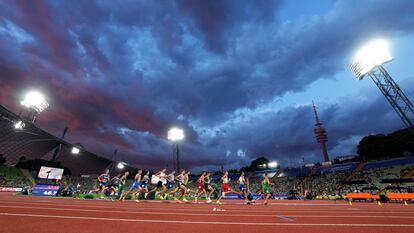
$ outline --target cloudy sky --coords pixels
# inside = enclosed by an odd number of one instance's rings
[[[166,137],[168,129],[174,125],[185,130],[186,138],[181,146],[183,167],[197,171],[204,169],[218,170],[221,165],[227,168],[235,168],[249,163],[252,159],[263,155],[278,161],[283,166],[297,165],[304,158],[306,162],[322,161],[321,152],[313,134],[314,121],[311,105],[312,99],[317,103],[320,117],[329,134],[328,148],[331,158],[354,153],[361,136],[374,133],[388,133],[403,127],[402,123],[371,80],[356,81],[348,67],[357,48],[366,41],[376,38],[387,38],[390,42],[391,52],[395,59],[385,67],[411,98],[414,93],[414,15],[414,0],[334,0],[244,1],[236,0],[208,1],[202,0],[160,1],[15,1],[1,0],[0,8],[0,103],[17,113],[20,109],[19,102],[25,91],[35,89],[43,91],[51,105],[39,118],[37,124],[42,128],[58,136],[65,126],[69,127],[68,141],[79,142],[91,152],[110,157],[115,148],[119,150],[117,159],[146,168],[157,168],[168,164],[172,167],[172,148]]]

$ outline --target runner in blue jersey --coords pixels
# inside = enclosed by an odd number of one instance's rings
[[[175,173],[175,171],[173,171],[167,175],[166,178],[166,186],[165,184],[166,189],[164,189],[161,196],[163,196],[163,199],[167,199],[169,195],[169,191],[174,187]]]
[[[133,184],[132,185],[128,191],[123,192],[120,198],[120,201],[124,201],[126,197],[128,194],[132,194],[135,195],[139,190],[141,180],[141,176],[142,170],[139,170],[136,175],[135,175]]]
[[[97,193],[101,193],[101,198],[103,198],[102,194],[107,188],[108,184],[110,180],[109,169],[106,169],[105,172],[98,177],[98,187],[95,189],[90,191],[90,192]]]
[[[149,177],[150,172],[148,170],[143,177],[142,177],[139,190],[138,195],[138,196],[142,193],[144,193],[144,196],[146,199],[145,195],[146,196],[145,194],[148,193],[148,189]]]
[[[184,176],[186,173],[185,169],[184,171],[183,169],[180,174],[175,177],[174,179],[176,183],[176,185],[175,189],[168,193],[168,195],[172,195],[174,196],[174,200],[178,200],[175,196],[175,195],[179,190],[180,192],[180,187],[183,182]]]

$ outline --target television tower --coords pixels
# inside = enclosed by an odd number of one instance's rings
[[[322,127],[322,124],[319,119],[317,112],[316,107],[313,101],[312,102],[313,106],[313,110],[316,122],[314,130],[317,142],[320,144],[322,151],[324,159],[324,162],[329,162],[329,158],[327,150],[326,143],[328,141],[327,138],[326,130]]]

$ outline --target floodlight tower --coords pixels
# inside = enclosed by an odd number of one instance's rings
[[[382,65],[392,60],[388,47],[387,42],[383,40],[376,40],[368,44],[358,51],[350,67],[351,70],[358,80],[362,80],[367,75],[371,78],[397,113],[405,125],[409,128],[412,133],[414,133],[413,123],[414,117],[414,106],[395,81],[391,77]]]
[[[24,98],[21,102],[21,106],[22,105],[28,109],[28,113],[27,118],[33,123],[35,122],[36,118],[42,111],[46,109],[49,105],[44,96],[42,93],[35,91],[31,91],[26,94]]]
[[[56,148],[53,155],[52,160],[53,161],[57,160],[56,159],[60,154],[62,147],[62,143],[59,143],[59,144]],[[61,138],[63,141],[68,131],[68,127],[65,127],[63,131],[63,133],[61,137]]]
[[[322,151],[324,159],[324,162],[329,162],[329,158],[326,145],[327,140],[327,136],[325,128],[322,127],[323,124],[320,121],[317,112],[316,107],[313,101],[312,102],[313,106],[313,110],[316,122],[315,124],[315,128],[314,130],[317,142],[320,144]]]
[[[168,140],[173,141],[174,159],[176,163],[175,166],[176,170],[176,174],[179,174],[180,170],[179,148],[179,142],[184,139],[184,133],[182,129],[175,128],[171,128],[168,132]]]

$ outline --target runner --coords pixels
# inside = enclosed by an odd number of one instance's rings
[[[140,188],[139,187],[138,198],[141,193],[144,193],[144,196],[146,199],[146,195],[145,194],[148,193],[148,187],[147,187],[149,180],[149,176],[150,172],[148,170],[143,177],[141,181]]]
[[[247,197],[246,186],[245,188],[246,182],[246,178],[245,180],[244,172],[241,172],[240,176],[238,180],[239,188],[240,192],[242,195],[244,199],[246,204],[248,203]]]
[[[119,180],[119,188],[118,192],[122,194],[121,195],[119,199],[119,201],[124,201],[126,194],[124,194],[125,192],[124,193],[124,188],[126,184],[128,175],[129,175],[129,171],[125,171],[124,176],[123,174]]]
[[[203,192],[206,197],[207,197],[205,186],[204,184],[206,172],[203,171],[197,182],[198,182],[198,186],[197,191],[195,195],[195,202],[193,203],[198,203],[198,198],[201,193],[201,191]]]
[[[123,191],[127,183],[127,179],[129,175],[129,171],[125,171],[123,175],[120,177],[119,182],[119,192],[122,193],[123,193]]]
[[[208,172],[205,177],[205,190],[209,192],[208,194],[207,203],[212,203],[211,198],[215,190],[212,186],[211,177],[212,174],[209,172]]]
[[[166,176],[166,186],[165,184],[166,189],[164,191],[162,195],[163,197],[163,199],[167,199],[169,194],[169,192],[168,191],[172,189],[174,186],[175,171],[172,171],[171,173]]]
[[[166,188],[165,186],[166,182],[166,176],[165,171],[166,173],[166,168],[163,168],[162,170],[153,175],[152,176],[151,183],[156,186],[151,190],[145,194],[145,198],[147,198],[148,195],[153,192],[161,192],[161,193],[165,192]],[[163,199],[163,197],[160,198]]]
[[[111,187],[109,188],[110,192],[111,200],[115,200],[116,196],[119,195],[119,181],[121,174],[119,174],[117,175],[111,179],[111,184],[109,186]]]
[[[134,191],[133,194],[135,196],[137,195],[141,187],[142,170],[139,170],[135,176],[134,178],[134,182],[132,186],[132,190]]]
[[[181,190],[180,187],[183,182],[184,177],[186,173],[185,169],[184,171],[183,169],[182,172],[178,175],[176,176],[174,180],[175,180],[177,184],[175,189],[172,191],[167,194],[169,195],[174,195],[179,191]],[[174,200],[178,200],[178,198],[174,197]]]
[[[223,198],[224,198],[227,193],[235,193],[240,195],[241,194],[231,189],[228,184],[229,180],[228,176],[228,172],[226,171],[222,177],[221,176],[222,184],[221,195],[217,201],[216,200],[216,204],[223,204],[219,201]]]
[[[265,199],[264,204],[265,205],[269,204],[268,203],[268,198],[269,198],[271,194],[270,195],[270,190],[269,185],[273,185],[272,181],[271,183],[270,181],[267,173],[266,172],[264,180],[262,182],[262,192],[264,196]]]
[[[101,193],[101,198],[103,198],[103,194],[102,194],[107,188],[109,180],[110,180],[109,169],[107,169],[106,168],[105,173],[102,174],[97,178],[99,183],[98,186],[98,188],[90,191],[90,192],[97,193]]]
[[[184,174],[182,178],[182,182],[179,183],[180,191],[182,191],[181,196],[179,198],[178,202],[182,202],[180,201],[183,200],[185,202],[189,201],[185,198],[185,196],[189,190],[187,187],[189,179],[190,171],[188,171],[188,172]]]
[[[220,194],[220,189],[216,183],[212,180],[211,181],[210,185],[213,190],[214,191],[210,192],[212,194],[212,198],[210,199],[218,199]]]
[[[256,203],[255,202],[255,200],[253,195],[250,190],[250,186],[249,177],[247,177],[246,179],[245,177],[246,185],[246,190],[245,188],[247,202],[246,204]]]

